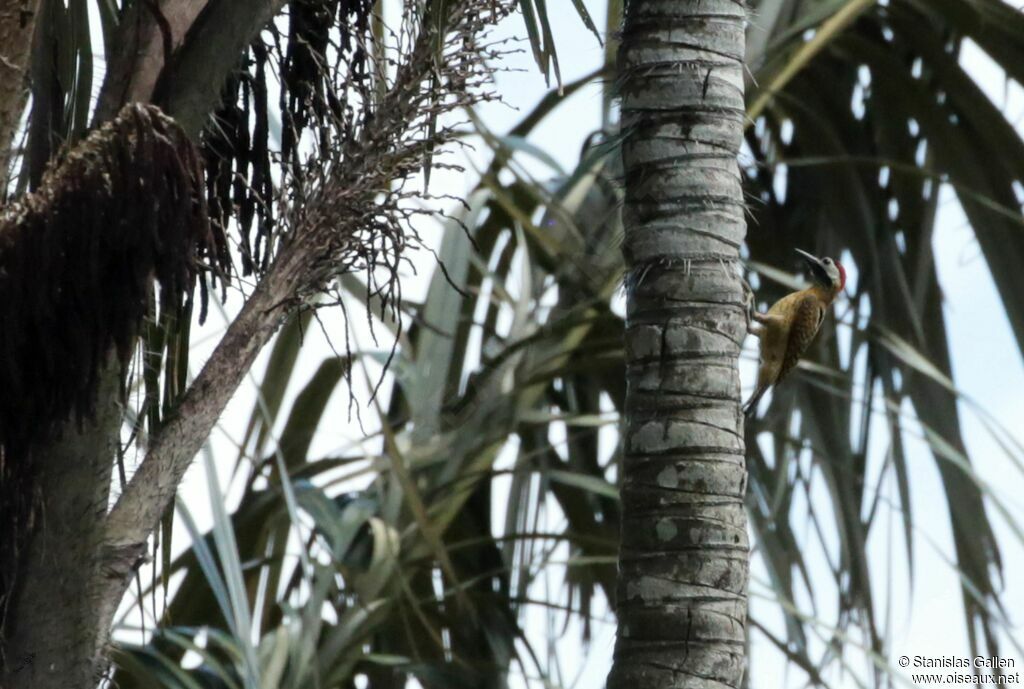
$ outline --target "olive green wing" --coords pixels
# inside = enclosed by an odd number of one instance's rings
[[[825,316],[826,308],[822,301],[809,294],[802,298],[795,308],[794,316],[789,333],[787,347],[776,382],[781,381],[797,364],[810,345],[820,328]]]

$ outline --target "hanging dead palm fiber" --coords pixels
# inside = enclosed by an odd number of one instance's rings
[[[225,237],[208,222],[199,158],[192,144],[174,122],[153,106],[129,105],[114,119],[62,156],[47,172],[38,191],[5,208],[0,219],[0,388],[0,561],[14,556],[29,526],[34,502],[31,486],[32,446],[54,432],[60,422],[74,414],[80,422],[94,411],[99,372],[114,350],[123,364],[133,351],[135,336],[157,282],[162,312],[190,313],[194,286],[199,281],[204,311],[213,276],[225,277],[230,265]],[[5,582],[0,581],[0,614],[4,605]]]
[[[91,410],[97,370],[114,346],[122,360],[131,354],[134,334],[144,313],[154,277],[160,286],[160,306],[169,309],[189,307],[196,280],[212,270],[227,270],[229,265],[225,239],[210,226],[201,189],[201,172],[193,145],[172,121],[152,106],[133,105],[70,151],[45,176],[39,191],[6,209],[0,221],[0,361],[0,442],[9,450],[23,448],[29,431],[37,434],[74,411],[81,419]],[[201,280],[203,307],[207,297],[207,281]]]

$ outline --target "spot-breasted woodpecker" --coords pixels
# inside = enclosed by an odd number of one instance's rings
[[[796,365],[817,333],[830,306],[845,286],[846,276],[845,270],[839,262],[827,257],[819,258],[801,250],[796,249],[808,264],[813,281],[811,287],[789,294],[778,301],[765,313],[753,312],[750,332],[760,339],[760,363],[756,389],[744,407],[744,413],[751,414],[756,410],[758,402],[768,389],[780,382]]]

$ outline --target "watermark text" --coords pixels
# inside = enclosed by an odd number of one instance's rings
[[[908,670],[911,682],[919,686],[931,685],[1021,685],[1020,672],[1014,659],[994,656],[975,656],[971,657],[949,656],[902,655],[898,659],[899,666]]]

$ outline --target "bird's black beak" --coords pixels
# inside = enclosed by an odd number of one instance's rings
[[[831,279],[825,267],[820,259],[811,254],[800,249],[794,249],[801,256],[809,266],[811,273],[816,282],[820,283],[827,286],[831,285]]]

